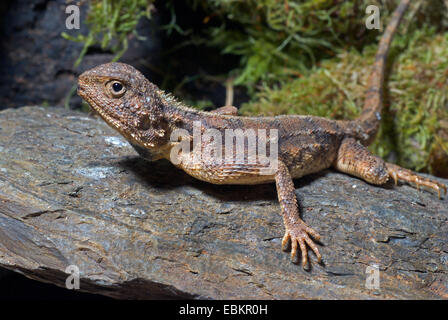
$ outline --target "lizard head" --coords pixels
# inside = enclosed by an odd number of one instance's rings
[[[167,125],[163,115],[163,106],[158,87],[150,82],[137,70],[129,65],[121,63],[109,63],[98,66],[83,73],[79,76],[77,93],[82,98],[113,128],[119,132],[138,150],[146,150],[152,153],[151,159],[169,140],[169,135]]]

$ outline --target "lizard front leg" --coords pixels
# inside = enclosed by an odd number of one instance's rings
[[[334,165],[337,170],[359,177],[370,183],[378,185],[383,184],[388,181],[389,177],[393,178],[396,184],[398,180],[405,181],[409,183],[415,183],[418,189],[423,186],[436,190],[440,199],[442,190],[447,191],[446,186],[438,182],[418,175],[410,170],[402,168],[394,164],[384,162],[382,159],[370,153],[370,151],[353,138],[347,138],[343,140],[338,151],[338,155]]]
[[[320,240],[320,235],[306,224],[303,220],[300,219],[296,195],[294,185],[291,176],[287,167],[282,161],[278,161],[278,169],[275,178],[279,202],[281,207],[285,228],[285,234],[282,241],[282,247],[285,251],[290,240],[291,244],[291,260],[295,261],[296,259],[298,246],[300,247],[302,260],[302,266],[304,269],[308,262],[308,256],[306,244],[311,248],[316,255],[319,263],[321,260],[321,255],[316,245],[310,237],[310,235],[316,240]]]
[[[195,178],[215,184],[249,184],[271,182],[275,180],[285,227],[285,234],[282,241],[282,247],[284,251],[291,240],[291,260],[296,261],[298,247],[301,251],[302,261],[302,265],[304,269],[308,262],[308,257],[306,245],[310,247],[316,255],[319,263],[321,260],[321,256],[317,247],[310,236],[316,240],[320,240],[320,235],[300,219],[293,181],[288,169],[286,165],[281,161],[277,162],[278,166],[274,174],[270,175],[262,175],[260,170],[267,166],[263,164],[237,164],[232,161],[219,164],[215,163],[211,158],[204,158],[200,161],[195,161],[193,152],[180,153],[181,161],[177,166]]]

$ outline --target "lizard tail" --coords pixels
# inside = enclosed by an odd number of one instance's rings
[[[381,38],[375,59],[374,65],[368,81],[367,92],[366,90],[364,105],[361,115],[356,121],[361,124],[362,138],[363,145],[369,145],[375,137],[380,125],[382,106],[383,108],[383,86],[386,61],[392,39],[405,12],[409,4],[410,0],[402,0],[394,12],[388,25]]]

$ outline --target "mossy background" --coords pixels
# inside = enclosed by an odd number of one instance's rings
[[[89,46],[99,42],[103,48],[110,47],[120,57],[127,49],[127,36],[134,34],[138,20],[142,17],[150,18],[162,10],[169,10],[171,19],[159,28],[179,40],[178,47],[211,47],[219,49],[223,58],[230,56],[239,62],[233,67],[221,74],[189,76],[179,75],[172,69],[166,68],[166,80],[162,87],[201,107],[210,103],[200,98],[188,95],[181,87],[191,79],[206,78],[224,82],[230,79],[236,88],[244,88],[249,100],[240,106],[240,114],[246,115],[310,114],[338,119],[354,119],[363,106],[363,94],[381,32],[365,28],[365,8],[369,5],[376,5],[380,8],[382,28],[386,25],[399,0],[381,1],[368,0],[352,1],[308,0],[297,1],[259,0],[186,0],[180,9],[177,1],[94,0],[89,3],[90,9],[87,21],[90,32],[88,36],[74,38],[64,35],[68,39],[86,43],[80,59]],[[421,0],[413,1],[391,49],[385,91],[385,108],[380,132],[371,150],[385,159],[411,169],[448,177],[448,0]],[[188,14],[194,14],[195,22],[191,24],[191,19],[181,19]]]

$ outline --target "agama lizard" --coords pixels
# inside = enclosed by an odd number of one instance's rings
[[[214,129],[222,133],[229,129],[278,129],[278,160],[276,170],[270,174],[261,174],[261,169],[267,164],[255,163],[236,163],[233,159],[218,163],[210,157],[203,157],[197,162],[192,161],[195,152],[183,154],[181,162],[174,164],[195,178],[215,184],[255,184],[275,182],[285,227],[285,232],[282,242],[283,250],[291,243],[291,259],[295,261],[300,247],[303,268],[308,264],[307,244],[313,251],[321,263],[321,255],[313,239],[319,241],[322,236],[300,219],[293,179],[331,167],[339,171],[356,176],[374,185],[385,184],[391,176],[396,183],[400,180],[437,190],[440,199],[441,190],[447,191],[445,185],[418,175],[409,170],[387,162],[372,154],[366,147],[372,142],[379,128],[383,103],[383,84],[386,59],[392,38],[410,1],[402,0],[396,9],[380,41],[374,65],[368,83],[362,115],[354,120],[332,120],[313,116],[293,115],[270,117],[245,117],[237,116],[235,107],[224,107],[212,112],[200,111],[186,106],[150,82],[138,71],[131,66],[121,63],[111,63],[98,66],[81,74],[78,81],[78,94],[113,128],[126,138],[141,156],[151,161],[165,158],[171,160],[171,151],[182,142],[170,140],[170,136],[176,129],[184,129],[192,139],[194,123],[200,123],[201,130]],[[207,147],[207,142],[203,140],[201,148]]]

